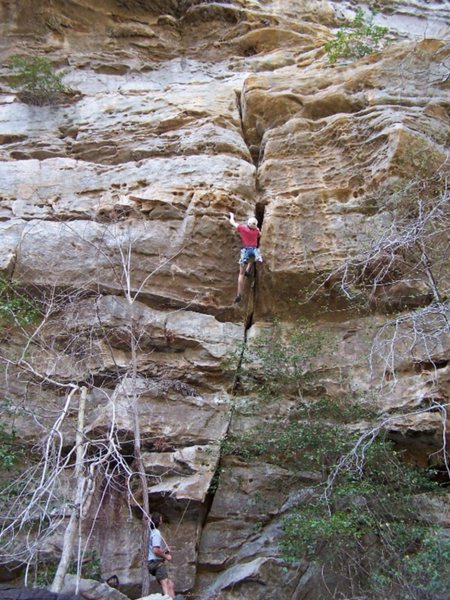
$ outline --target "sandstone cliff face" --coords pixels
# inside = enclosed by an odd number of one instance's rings
[[[375,234],[387,228],[393,215],[388,201],[399,182],[430,174],[449,159],[449,6],[444,2],[394,0],[370,4],[382,11],[377,20],[392,27],[392,43],[383,51],[356,61],[328,62],[322,46],[354,8],[353,2],[235,0],[231,2],[83,0],[43,2],[0,0],[0,188],[1,270],[58,308],[26,351],[27,368],[17,362],[24,344],[11,330],[1,337],[1,356],[9,360],[3,387],[18,436],[31,445],[42,435],[62,406],[65,390],[54,383],[89,385],[86,436],[104,435],[113,419],[125,448],[132,438],[131,398],[137,398],[146,472],[150,479],[150,505],[167,515],[166,537],[174,546],[174,573],[178,591],[192,590],[201,599],[321,598],[321,590],[310,563],[294,567],[283,562],[278,546],[282,517],[304,491],[319,480],[314,472],[296,476],[281,467],[229,457],[220,462],[220,442],[228,432],[241,431],[258,419],[233,391],[234,369],[223,359],[277,318],[287,330],[296,319],[307,316],[318,331],[326,331],[335,341],[313,367],[330,399],[345,392],[361,398],[374,390],[373,382],[391,369],[386,345],[368,366],[373,341],[393,306],[428,306],[427,281],[415,273],[405,290],[388,285],[374,307],[355,313],[352,303],[325,288],[309,297],[322,277],[365,249]],[[449,334],[440,327],[431,347],[399,341],[392,383],[370,396],[373,406],[393,417],[388,426],[421,465],[441,441],[441,415],[436,412],[402,417],[402,413],[448,398],[450,389]],[[139,596],[140,518],[128,508],[127,491],[117,485],[105,490],[105,482],[97,481],[85,528],[100,553],[103,575],[118,574],[124,593]],[[9,55],[43,53],[57,66],[68,69],[63,81],[81,94],[74,102],[36,107],[20,102],[10,87]],[[241,220],[256,214],[262,227],[261,250],[265,259],[240,306],[234,304],[239,242],[227,219],[230,210]],[[64,445],[75,443],[76,410],[63,423]],[[448,298],[448,268],[435,256],[441,270],[443,295]],[[59,532],[47,540],[47,555],[61,547]]]

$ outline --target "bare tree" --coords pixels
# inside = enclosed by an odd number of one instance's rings
[[[429,395],[416,410],[383,415],[373,424],[363,430],[349,452],[340,458],[327,479],[322,497],[328,502],[339,476],[345,472],[363,476],[367,453],[379,436],[399,421],[428,414],[437,415],[436,424],[440,432],[441,445],[434,453],[450,477],[447,440],[449,403],[445,391],[440,392],[437,385],[439,369],[448,363],[447,349],[450,332],[450,264],[448,260],[450,243],[450,192],[444,164],[430,177],[419,178],[399,184],[396,191],[380,190],[378,200],[381,227],[367,243],[363,251],[342,261],[340,265],[314,285],[309,300],[320,293],[337,294],[368,311],[395,312],[380,325],[376,325],[368,357],[372,382],[378,387],[391,391],[398,384],[398,371],[406,368],[428,371],[433,385]]]
[[[443,337],[450,332],[449,314],[450,306],[450,268],[448,259],[450,244],[450,192],[443,165],[433,177],[409,181],[396,191],[381,190],[378,195],[383,197],[383,205],[380,211],[381,226],[362,252],[343,260],[340,265],[313,286],[313,291],[308,300],[320,293],[339,294],[351,303],[369,310],[398,313],[383,324],[375,334],[369,359],[372,373],[377,362],[382,362],[382,381],[394,386],[396,382],[396,364],[404,359],[406,352],[416,362],[422,360],[436,365],[435,356]]]
[[[148,595],[149,583],[146,559],[150,513],[148,497],[148,480],[143,464],[138,405],[140,397],[138,359],[143,331],[139,319],[138,301],[147,283],[156,272],[168,265],[182,250],[161,262],[139,281],[135,280],[133,258],[134,244],[132,223],[125,221],[104,226],[103,242],[94,242],[82,236],[68,223],[62,224],[83,243],[92,246],[108,267],[113,282],[123,299],[120,330],[123,344],[127,346],[129,354],[128,366],[114,364],[116,387],[112,393],[101,384],[97,384],[88,362],[98,351],[98,343],[110,349],[110,357],[115,364],[114,352],[109,339],[109,332],[98,309],[91,313],[92,321],[87,327],[77,327],[76,314],[81,303],[89,301],[91,306],[96,306],[95,282],[88,282],[81,291],[52,290],[43,294],[41,320],[33,327],[21,327],[23,343],[20,352],[4,353],[0,358],[9,373],[20,373],[34,385],[45,386],[64,394],[64,400],[53,421],[32,415],[47,432],[42,445],[43,455],[10,484],[10,491],[21,489],[1,521],[1,536],[7,540],[0,558],[3,563],[17,561],[31,565],[35,562],[46,541],[52,538],[70,515],[64,538],[62,554],[52,586],[52,591],[60,591],[76,548],[78,576],[83,552],[80,531],[99,476],[111,482],[119,471],[125,480],[131,504],[140,507],[142,515],[142,595]],[[132,418],[134,464],[130,466],[124,458],[116,420],[116,403],[119,393],[126,393]],[[109,410],[110,420],[106,429],[91,431],[85,424],[87,391],[99,393]],[[75,409],[78,413],[75,442],[71,441],[72,433],[63,431],[67,418]],[[59,359],[70,357],[75,373],[58,372]],[[67,505],[64,499],[67,495],[66,482],[68,472],[72,473],[72,493],[74,500]],[[140,482],[140,502],[136,496],[134,482],[136,476]]]
[[[132,223],[128,222],[114,223],[108,228],[108,234],[113,241],[113,246],[117,249],[118,263],[114,261],[101,245],[95,246],[110,266],[116,282],[120,284],[122,294],[126,301],[126,315],[125,326],[130,354],[130,366],[127,372],[122,377],[129,392],[130,408],[132,413],[134,444],[134,451],[135,465],[140,482],[142,498],[142,553],[141,560],[142,596],[148,595],[149,589],[149,576],[147,566],[147,551],[149,535],[150,515],[147,477],[142,459],[142,445],[138,409],[139,394],[137,393],[138,365],[138,355],[142,331],[134,313],[133,307],[138,301],[148,281],[159,271],[168,265],[182,252],[183,248],[168,258],[161,261],[156,268],[145,276],[141,281],[133,282],[133,250],[135,246],[133,239]]]
[[[389,304],[389,293],[398,291],[404,306],[408,306],[412,298],[397,287],[411,285],[411,294],[419,294],[422,287],[422,296],[419,303],[442,303],[448,294],[449,281],[446,276],[447,259],[450,242],[449,231],[450,209],[450,192],[446,178],[439,177],[440,190],[437,194],[435,188],[430,192],[431,185],[437,183],[433,180],[410,181],[398,192],[391,193],[387,212],[384,207],[385,217],[380,230],[360,254],[347,258],[334,270],[325,277],[321,284],[315,287],[311,298],[323,288],[339,292],[350,301],[366,302],[375,307],[383,299],[382,294],[386,294],[386,300]]]
[[[349,451],[339,459],[329,475],[323,493],[324,499],[328,500],[337,479],[344,472],[350,472],[360,477],[363,475],[368,451],[380,434],[401,418],[405,419],[409,417],[419,416],[428,413],[438,413],[442,427],[442,446],[433,454],[440,454],[449,478],[450,478],[450,468],[447,444],[447,434],[448,412],[450,406],[450,402],[436,403],[428,408],[408,412],[400,416],[398,415],[381,418],[378,422],[368,429],[362,432]]]
[[[85,447],[83,444],[84,430],[85,408],[87,391],[86,387],[82,387],[78,409],[78,420],[75,445],[76,451],[76,460],[74,472],[74,478],[76,482],[76,495],[70,518],[64,536],[63,549],[61,558],[52,584],[51,591],[58,592],[61,590],[69,565],[75,543],[75,538],[77,530],[77,526],[82,516],[83,506],[85,499],[86,492],[89,493],[86,489],[86,483],[87,479],[84,474],[85,452]]]

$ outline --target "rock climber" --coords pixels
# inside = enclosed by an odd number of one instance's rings
[[[244,285],[244,277],[250,276],[252,267],[254,262],[263,262],[263,259],[257,246],[260,235],[257,219],[254,216],[249,218],[246,225],[236,223],[234,213],[229,212],[229,220],[232,226],[236,228],[240,236],[242,244],[239,263],[240,265],[237,294],[235,299],[235,303],[239,303],[242,297]]]
[[[163,519],[161,513],[155,512],[151,515],[148,554],[148,569],[150,574],[156,578],[161,587],[164,594],[175,599],[174,583],[169,577],[165,561],[172,561],[172,555],[159,530],[161,524]]]

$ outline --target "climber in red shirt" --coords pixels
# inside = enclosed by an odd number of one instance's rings
[[[263,259],[257,246],[260,235],[257,219],[253,217],[249,218],[246,225],[239,224],[235,222],[234,213],[229,212],[229,220],[232,226],[236,228],[241,238],[242,246],[239,263],[240,265],[240,270],[238,278],[238,284],[237,295],[235,299],[236,304],[240,302],[242,297],[245,276],[250,276],[252,266],[254,262],[263,262]]]

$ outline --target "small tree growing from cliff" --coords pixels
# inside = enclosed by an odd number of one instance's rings
[[[437,485],[426,476],[426,471],[417,469],[405,464],[381,431],[379,436],[371,440],[362,453],[362,445],[351,453],[358,458],[358,470],[348,462],[346,469],[334,470],[327,481],[333,480],[333,490],[326,485],[324,496],[316,489],[307,504],[302,504],[284,519],[284,538],[282,543],[285,555],[290,560],[295,561],[302,558],[320,560],[324,577],[332,576],[339,578],[338,590],[349,589],[353,597],[390,598],[401,600],[406,597],[417,600],[424,598],[443,597],[450,581],[444,574],[446,558],[450,552],[450,545],[443,531],[430,525],[421,513],[420,496],[430,491],[437,492]],[[356,448],[355,440],[347,439]]]
[[[366,16],[361,8],[358,8],[353,20],[348,26],[340,28],[337,32],[335,38],[325,44],[325,49],[330,63],[334,63],[340,58],[350,58],[357,59],[381,50],[386,43],[386,37],[389,31],[388,28],[373,24],[374,14]]]
[[[65,74],[64,71],[57,73],[48,58],[41,56],[28,56],[28,57],[13,55],[10,59],[10,66],[14,73],[14,79],[11,83],[11,87],[19,89],[19,96],[22,101],[29,104],[41,105],[58,103],[65,96],[73,92],[63,84],[62,78]]]
[[[239,384],[245,391],[255,391],[265,401],[281,395],[292,394],[302,399],[302,390],[313,377],[312,373],[314,360],[318,356],[327,338],[322,332],[314,330],[307,321],[298,321],[287,333],[282,331],[280,324],[275,322],[271,328],[247,342],[244,348],[238,350],[236,354],[227,358],[239,367],[237,376]]]

